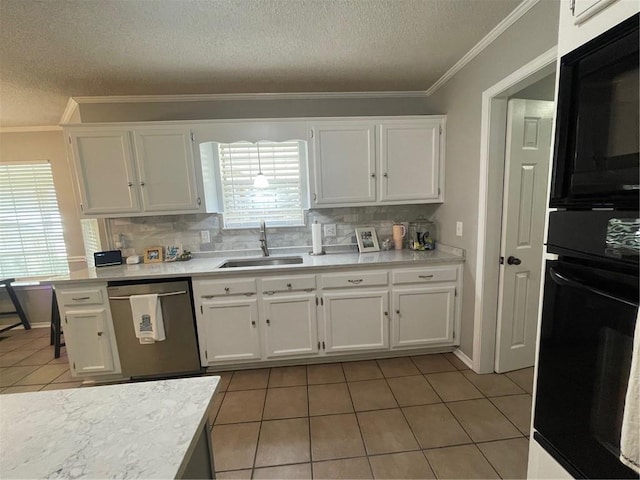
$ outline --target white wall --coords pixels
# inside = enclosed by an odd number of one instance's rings
[[[432,112],[447,114],[446,177],[446,201],[435,214],[440,226],[440,238],[443,243],[466,249],[467,254],[464,270],[464,288],[462,318],[461,351],[473,359],[473,338],[475,291],[475,278],[478,222],[479,172],[482,92],[555,45],[558,31],[559,1],[555,0],[542,0],[522,17],[453,77],[442,87],[429,97]],[[463,237],[456,237],[456,220],[464,223]]]

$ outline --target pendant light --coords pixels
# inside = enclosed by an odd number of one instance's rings
[[[257,147],[259,172],[254,179],[254,188],[265,188],[269,186],[268,178],[262,173],[261,168],[261,162],[259,146],[259,141],[256,144]]]

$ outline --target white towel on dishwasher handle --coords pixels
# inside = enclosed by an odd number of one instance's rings
[[[161,305],[158,294],[146,294],[144,295],[132,295],[129,300],[130,302],[135,333],[141,344],[147,344],[165,340],[166,339]]]
[[[624,408],[621,438],[620,461],[636,472],[640,474],[640,309],[637,314],[634,338],[632,356],[632,360]]]

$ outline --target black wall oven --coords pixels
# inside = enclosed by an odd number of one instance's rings
[[[558,211],[550,214],[547,251],[559,255],[557,260],[547,262],[542,316],[534,422],[534,438],[575,478],[638,478],[638,474],[619,462],[620,439],[638,308],[638,253],[640,249],[640,218],[637,211]]]
[[[639,91],[639,49],[638,14],[611,30],[561,58],[558,94],[558,107],[550,206],[562,208],[581,208],[604,207],[637,209],[639,197],[639,145],[640,115],[638,107]]]

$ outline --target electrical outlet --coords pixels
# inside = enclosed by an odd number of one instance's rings
[[[200,237],[201,243],[205,244],[211,242],[210,237],[210,232],[207,230],[202,230],[204,231],[200,231]]]
[[[336,224],[325,224],[324,227],[324,236],[327,237],[335,237],[337,233],[336,230]]]
[[[463,235],[463,222],[459,221],[457,221],[456,224],[456,234],[458,237],[462,237]]]

